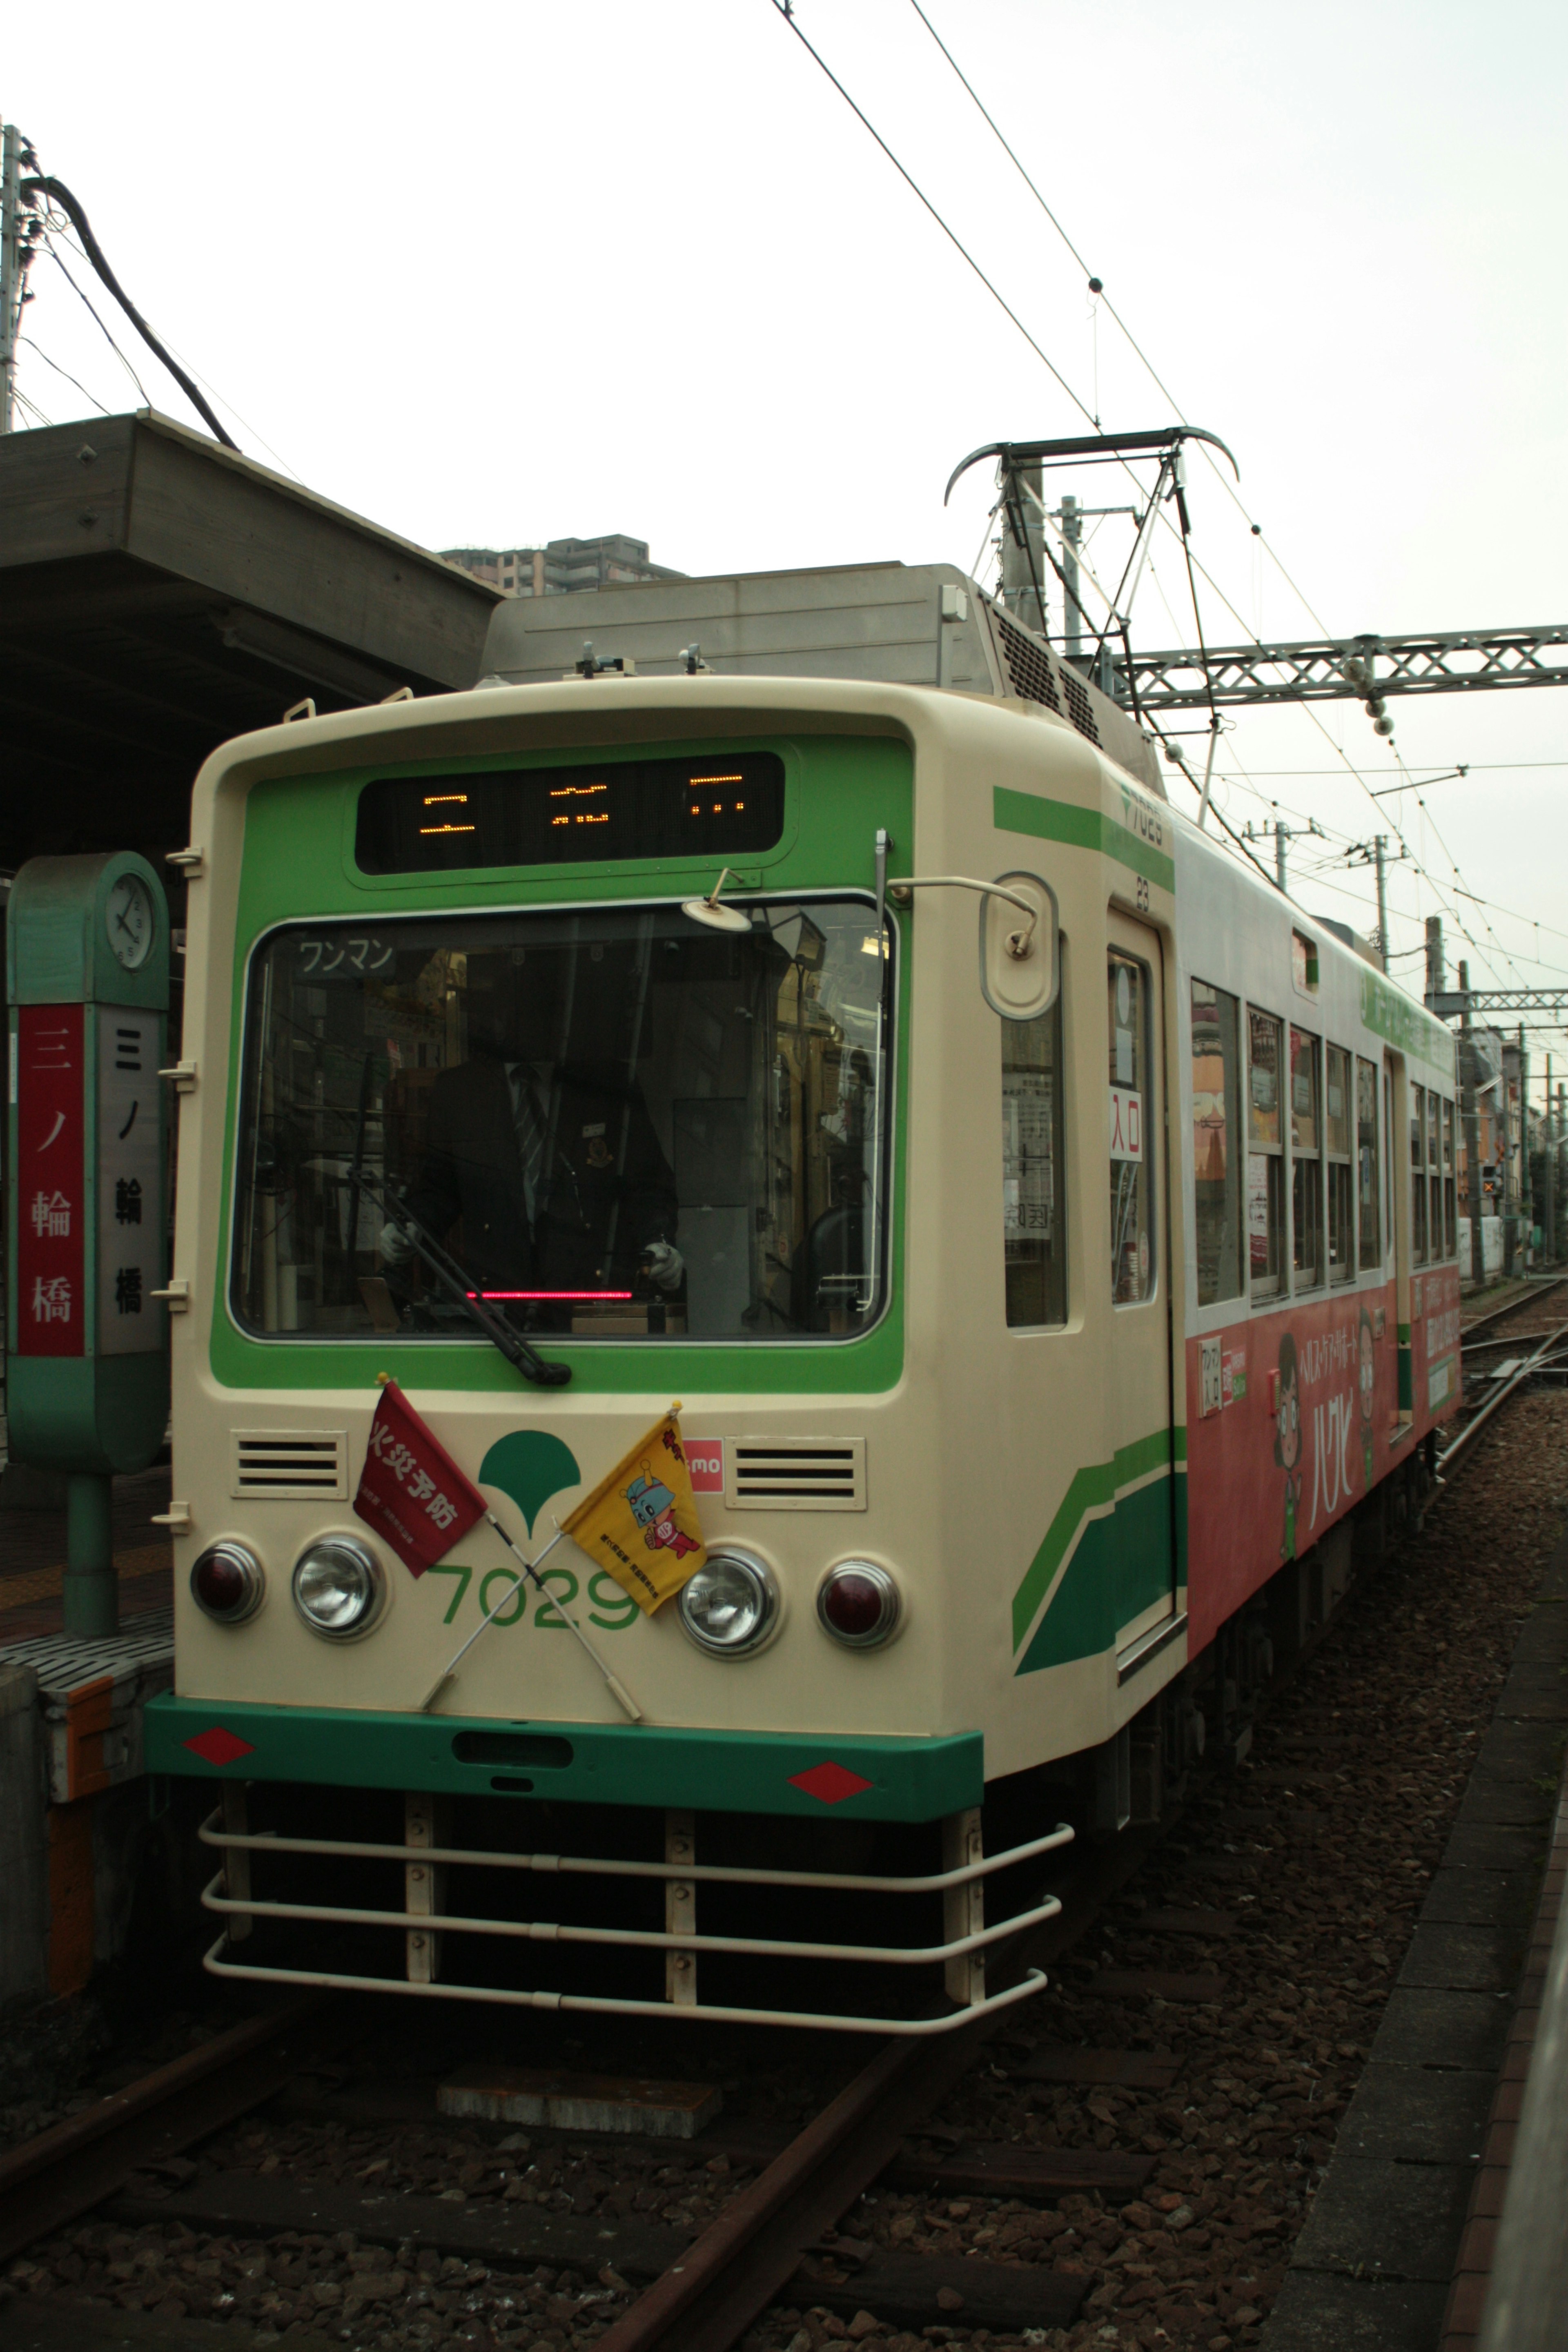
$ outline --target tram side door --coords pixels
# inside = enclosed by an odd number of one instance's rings
[[[1170,1616],[1174,1609],[1176,1560],[1173,1514],[1169,1198],[1166,1172],[1164,983],[1162,943],[1156,932],[1110,910],[1107,970],[1109,1264],[1100,1277],[1110,1284],[1110,1307],[1107,1374],[1115,1470],[1115,1521],[1111,1554],[1118,1652],[1126,1651]]]

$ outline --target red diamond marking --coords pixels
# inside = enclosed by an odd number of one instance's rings
[[[871,1781],[837,1762],[828,1760],[790,1778],[789,1784],[828,1805],[837,1804],[872,1787]]]
[[[215,1727],[184,1742],[184,1747],[211,1766],[223,1767],[254,1752],[254,1746],[223,1727]]]

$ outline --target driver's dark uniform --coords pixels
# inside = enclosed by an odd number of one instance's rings
[[[421,1224],[442,1239],[461,1218],[461,1262],[479,1289],[629,1290],[639,1259],[653,1242],[674,1242],[679,1209],[675,1185],[639,1088],[620,1074],[590,1066],[543,1066],[477,1056],[443,1072],[430,1087],[425,1158],[405,1204]]]

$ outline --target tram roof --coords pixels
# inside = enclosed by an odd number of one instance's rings
[[[12,868],[31,855],[135,846],[154,858],[185,841],[190,783],[205,755],[226,738],[268,725],[307,695],[324,711],[375,702],[405,684],[419,697],[472,685],[498,592],[405,539],[151,410],[0,436],[0,721],[6,743],[8,781],[0,796],[0,867]]]

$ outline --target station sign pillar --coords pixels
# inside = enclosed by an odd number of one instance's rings
[[[67,1475],[68,1557],[63,1590],[65,1632],[97,1638],[118,1631],[118,1597],[111,1534],[111,1476],[149,1467],[163,1447],[169,1409],[167,1315],[167,1120],[160,1070],[166,1059],[171,931],[162,881],[143,858],[124,851],[106,856],[34,858],[21,868],[10,892],[6,926],[8,1056],[6,1246],[6,1400],[10,1459]]]

